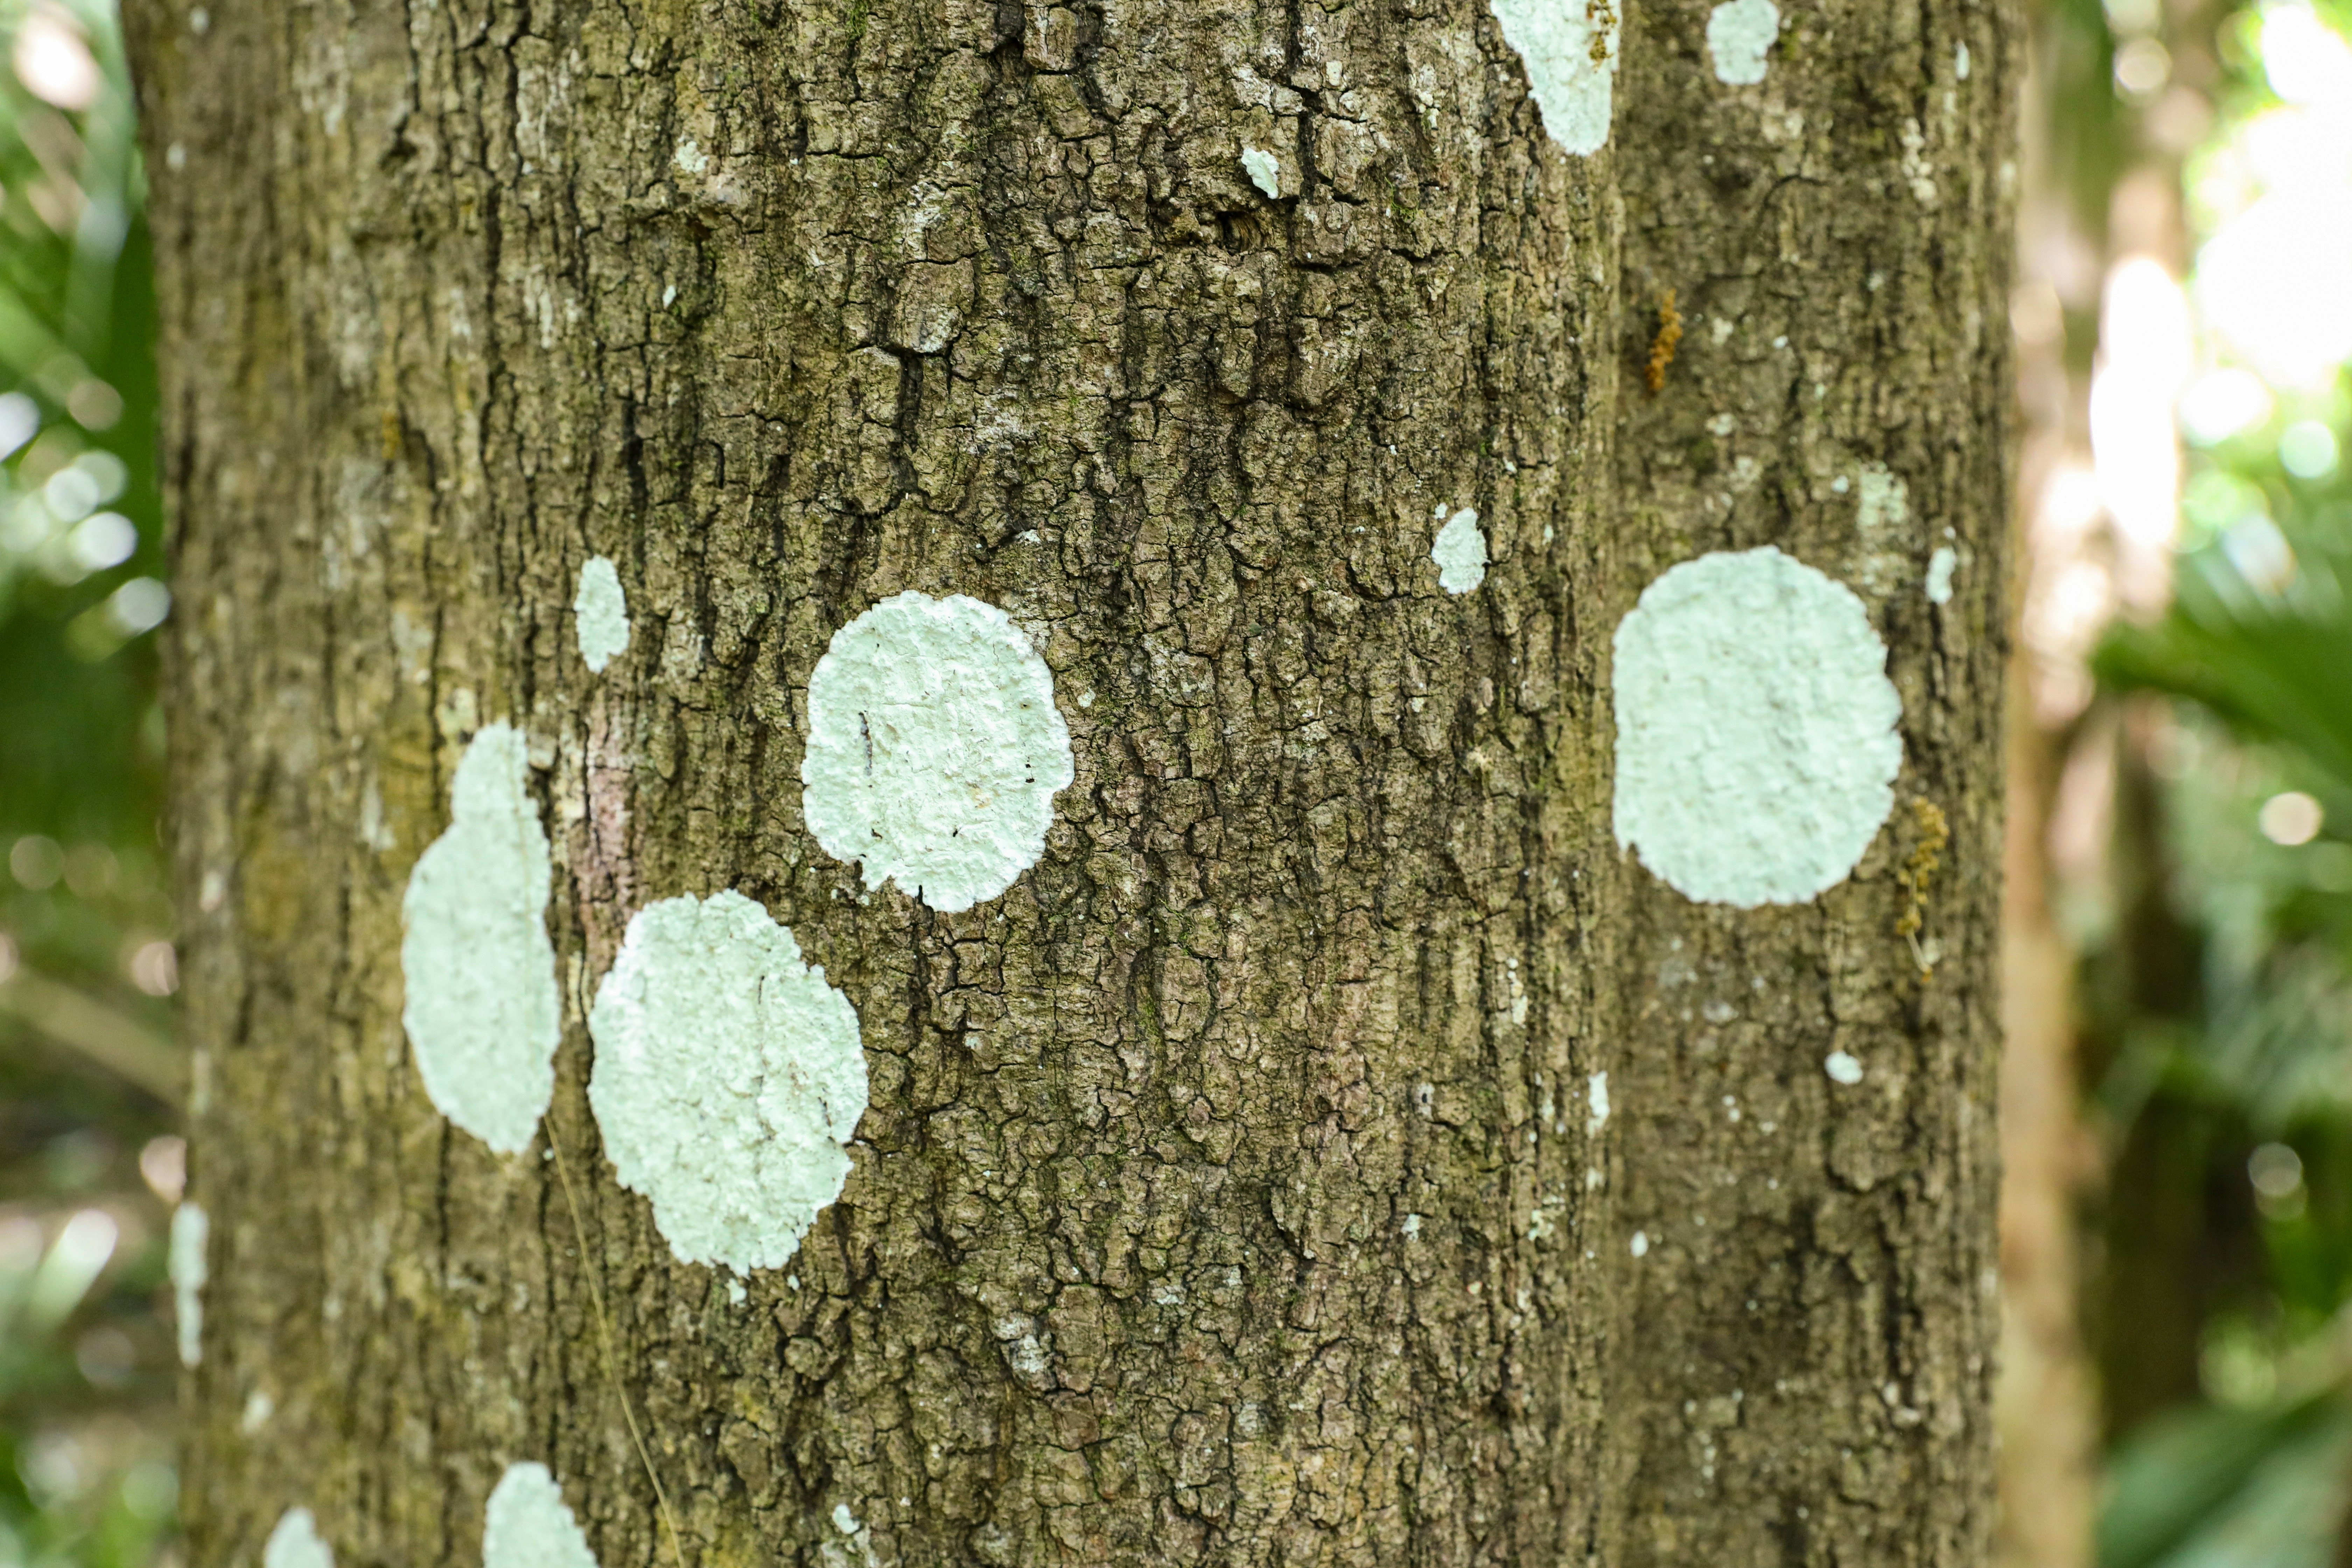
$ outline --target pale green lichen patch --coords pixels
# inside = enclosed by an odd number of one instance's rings
[[[1755,85],[1766,79],[1769,51],[1779,36],[1780,14],[1771,0],[1726,0],[1712,10],[1706,30],[1706,40],[1717,80],[1728,85]]]
[[[585,562],[580,574],[574,605],[576,637],[583,659],[592,673],[600,673],[629,646],[631,630],[625,594],[613,561],[598,555]]]
[[[656,1225],[679,1260],[748,1269],[778,1267],[792,1256],[818,1213],[838,1196],[852,1167],[845,1149],[867,1105],[867,1079],[856,1013],[817,967],[804,963],[793,934],[741,894],[724,890],[706,900],[686,896],[657,901],[632,918],[615,962],[599,989],[588,1025],[597,1051],[588,1095],[620,1184],[651,1200]]]
[[[543,921],[551,884],[550,846],[527,785],[528,763],[525,737],[501,721],[477,733],[459,763],[452,789],[452,825],[415,863],[404,900],[404,934],[401,952],[405,988],[403,1020],[426,1093],[447,1120],[503,1154],[527,1149],[551,1096],[561,1011],[553,953]]]
[[[1486,542],[1475,510],[1465,508],[1454,511],[1437,533],[1431,551],[1431,559],[1440,569],[1440,585],[1450,595],[1460,595],[1476,589],[1485,579],[1488,559]]]
[[[1257,148],[1245,146],[1241,154],[1241,161],[1253,184],[1269,199],[1281,197],[1279,162],[1273,153]]]
[[[264,1568],[333,1568],[332,1552],[319,1535],[311,1511],[305,1507],[289,1508],[281,1517],[266,1542],[263,1557]]]
[[[1886,653],[1859,598],[1841,584],[1769,547],[1686,561],[1654,581],[1616,631],[1613,683],[1618,737],[1613,819],[1620,846],[1636,847],[1644,865],[1691,900],[1744,907],[1807,901],[1850,874],[1893,807],[1892,783],[1901,764],[1900,698],[1885,672]]]
[[[877,604],[835,633],[809,680],[810,734],[802,767],[804,820],[820,845],[835,858],[860,863],[867,888],[891,879],[937,910],[959,911],[1001,894],[1042,855],[1055,797],[1075,777],[1068,731],[1055,703],[1052,674],[1024,633],[997,607],[961,595],[940,599],[910,591]]]
[[[1491,8],[1507,41],[1521,58],[1547,132],[1565,152],[1580,155],[1592,154],[1608,142],[1612,124],[1613,79],[1617,69],[1619,21],[1612,0],[1491,0]]]
[[[482,1549],[484,1568],[597,1568],[596,1560],[550,1470],[543,1464],[526,1462],[510,1465],[488,1499]]]

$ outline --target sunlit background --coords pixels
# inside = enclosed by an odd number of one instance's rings
[[[2352,1563],[2352,0],[2038,0],[2021,177],[2015,329],[2022,429],[2004,1092],[2003,1568],[2326,1568]],[[169,615],[152,473],[154,395],[141,169],[117,26],[102,0],[0,0],[0,1564],[149,1564],[174,1557],[173,1347],[164,1243],[184,1176],[169,997],[177,984],[158,829],[163,736],[152,632]]]

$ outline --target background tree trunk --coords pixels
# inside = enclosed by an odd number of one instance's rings
[[[2003,5],[1970,0],[1790,5],[1760,87],[1717,80],[1698,0],[1625,8],[1612,145],[1588,159],[1554,143],[1495,16],[1465,0],[1256,7],[582,0],[578,5],[134,0],[165,322],[167,475],[178,561],[174,747],[196,1198],[213,1215],[185,1506],[196,1563],[250,1560],[287,1507],[309,1506],[341,1564],[471,1563],[503,1467],[547,1462],[607,1568],[668,1557],[632,1412],[690,1563],[1973,1563],[1988,1540],[2008,201],[2016,32]],[[1896,810],[1853,878],[1810,903],[1749,911],[1689,902],[1617,850],[1611,826],[1610,635],[1649,581],[1685,558],[1771,542],[1865,599],[1905,709]],[[734,888],[761,901],[857,1008],[872,1089],[846,1187],[784,1268],[742,1279],[680,1263],[599,1152],[584,1015],[632,912],[656,898]],[[953,915],[861,882],[804,832],[799,784],[811,669],[838,626],[906,588],[1003,605],[1050,664],[1076,760],[1042,861],[1001,899]],[[402,897],[469,735],[496,719],[524,730],[557,868],[550,917],[566,1014],[554,1102],[530,1154],[501,1158],[436,1113],[403,1035]],[[599,678],[573,646],[573,583],[591,554],[618,562],[635,638]],[[1476,592],[1439,588],[1432,514],[1475,507],[1494,560]],[[1937,815],[1951,834],[1914,955],[1901,868]],[[1687,332],[1654,398],[1643,375],[1669,289]],[[1937,547],[1958,552],[1949,603],[1922,592]],[[1866,476],[1897,480],[1908,505],[1862,509]]]

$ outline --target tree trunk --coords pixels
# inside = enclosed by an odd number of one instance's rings
[[[515,1462],[547,1464],[601,1563],[1974,1563],[1988,1540],[2009,146],[2017,32],[1990,0],[1792,2],[1750,83],[1759,0],[1624,5],[1407,0],[1331,8],[581,0],[577,5],[134,0],[165,321],[167,473],[177,558],[173,752],[203,1276],[184,1497],[193,1563],[247,1562],[297,1506],[341,1565],[474,1562],[489,1493]],[[1699,556],[1798,595],[1793,667],[1850,602],[1766,544],[1853,590],[1900,703],[1901,771],[1834,886],[1696,902],[1627,851],[1613,647],[1644,588]],[[614,1147],[622,973],[663,1017],[653,910],[734,889],[757,901],[853,1009],[866,1100],[836,1195],[761,1263],[711,1266]],[[1047,669],[1075,775],[1007,890],[878,873],[895,827],[844,847],[820,781],[905,762],[884,721],[826,696],[816,666],[905,592],[985,640],[992,605]],[[439,921],[478,883],[530,903],[529,837],[551,841],[552,1100],[514,1140],[465,1126],[436,1037],[530,1062],[538,982],[466,989],[513,954]],[[463,804],[494,773],[506,723],[527,797],[493,825]],[[1713,897],[1784,858],[1769,835],[1681,882]],[[618,626],[580,576],[593,556],[616,564],[627,645],[592,672]],[[1819,715],[1769,710],[1725,721],[1791,745]],[[1055,727],[1041,708],[1016,720],[1049,769]]]

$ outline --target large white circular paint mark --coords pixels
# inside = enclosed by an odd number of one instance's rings
[[[1901,764],[1900,698],[1885,673],[1885,651],[1859,598],[1841,584],[1769,546],[1742,552],[1717,552],[1674,567],[1651,584],[1615,633],[1613,690],[1618,731],[1613,820],[1620,847],[1635,847],[1647,868],[1692,900],[1746,907],[1808,900],[1849,876],[1893,807],[1892,784]]]
[[[790,1258],[819,1212],[837,1198],[852,1166],[845,1149],[867,1105],[867,1079],[856,1012],[819,969],[803,963],[793,935],[748,897],[725,890],[706,900],[683,896],[656,902],[634,915],[588,1018],[596,1051],[588,1096],[620,1184],[651,1200],[656,1223],[679,1260],[746,1269],[778,1267]]]
[[[860,862],[867,888],[889,879],[939,910],[958,911],[1001,894],[1040,857],[1054,817],[1053,799],[1075,776],[1067,729],[1055,704],[1051,671],[1003,610],[963,595],[940,599],[909,591],[877,604],[838,631],[812,675],[809,689],[810,735],[802,767],[804,819],[821,846],[837,859]]]

